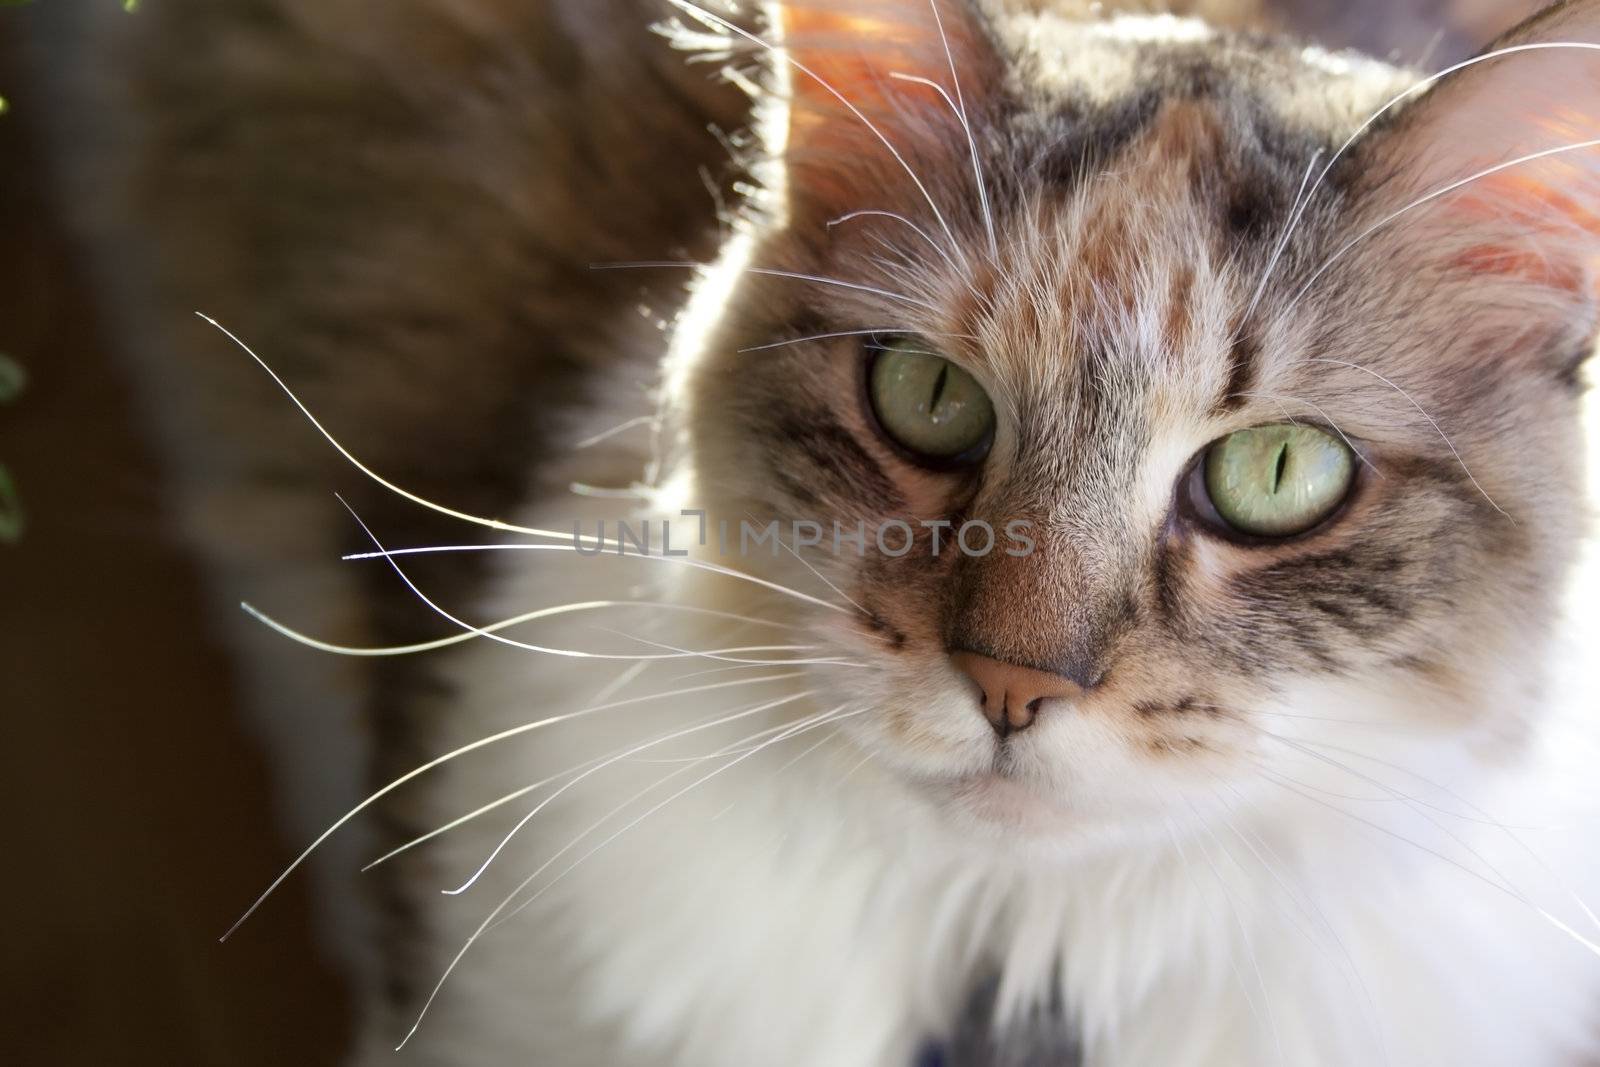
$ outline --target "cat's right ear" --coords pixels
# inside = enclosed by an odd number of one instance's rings
[[[773,135],[784,143],[771,146],[784,162],[791,215],[799,222],[818,222],[858,209],[897,209],[921,214],[930,198],[948,213],[975,201],[979,151],[973,136],[998,101],[1005,70],[984,19],[971,0],[777,0],[769,5],[770,26],[781,45],[773,69],[786,105],[786,120]]]
[[[1386,257],[1408,263],[1444,284],[1462,305],[1474,308],[1474,320],[1505,334],[1558,331],[1600,321],[1600,0],[1575,0],[1553,6],[1510,32],[1470,63],[1441,77],[1417,99],[1397,107],[1392,121],[1378,123],[1354,157],[1369,186],[1365,196],[1374,246]]]

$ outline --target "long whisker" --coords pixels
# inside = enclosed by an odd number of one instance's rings
[[[411,839],[366,864],[360,869],[364,873],[418,846],[549,785],[588,769],[621,752],[623,748],[593,757],[563,771],[521,787],[456,818],[433,830]],[[754,740],[785,728],[790,724],[784,723],[759,732],[745,741]],[[707,723],[723,713],[716,712],[697,721]],[[684,762],[702,762],[707,756]],[[728,747],[737,749],[738,743]],[[716,752],[713,757],[723,752]]]
[[[920,178],[901,153],[878,127],[853,103],[832,85],[789,52],[688,0],[668,0],[671,4],[696,19],[706,22],[752,43],[799,70],[840,103],[868,130],[880,141],[917,188],[930,209],[954,252],[965,262],[965,256],[961,254],[960,245],[934,199]]]
[[[559,856],[641,796],[649,793],[648,789],[634,797],[593,825],[571,843],[558,852],[520,883],[476,928],[447,966],[421,1007],[413,1025],[396,1047],[397,1051],[403,1048],[418,1029],[448,979],[473,945],[499,918],[519,895],[541,875]],[[750,758],[770,745],[795,734],[787,731],[758,748],[737,757],[659,803],[603,841],[513,911],[513,915],[525,908],[584,860],[609,843],[667,805],[711,778]],[[814,717],[813,725],[821,726],[830,713]],[[798,732],[803,732],[804,727],[797,727]]]
[[[771,268],[753,267],[743,267],[742,272],[757,275],[784,278],[867,293],[921,308],[933,312],[939,312],[937,306],[927,301],[878,287],[822,276]],[[589,264],[595,270],[656,269],[705,269],[709,265],[694,261],[668,261],[662,260]]]
[[[594,854],[675,800],[747,759],[783,741],[867,712],[868,707],[845,712],[846,705],[840,705],[828,711],[809,716],[791,725],[779,734],[746,751],[660,802],[603,840],[566,867],[553,879],[499,920],[495,925],[507,921],[528,907]],[[552,861],[606,821],[602,820],[553,856]],[[541,873],[537,871],[523,883],[523,888]],[[550,865],[547,861],[541,871]]]
[[[1342,245],[1323,262],[1294,294],[1280,317],[1287,317],[1319,278],[1348,252],[1374,234],[1414,210],[1486,177],[1514,167],[1570,152],[1600,147],[1600,137],[1553,147],[1523,155],[1481,170],[1469,176],[1449,183],[1414,200],[1372,224]]]
[[[421,507],[466,522],[500,531],[561,539],[565,535],[490,519],[459,511],[419,496],[383,478],[364,464],[327,430],[282,378],[252,349],[233,333],[208,315],[197,311],[196,315],[219,331],[258,364],[320,434],[350,465],[367,478],[388,491]]]
[[[692,756],[676,757],[631,757],[625,761],[631,764],[658,765],[699,764],[718,757],[738,754],[748,750],[756,744],[775,734],[789,729],[795,724],[791,721],[786,721],[754,732],[737,741],[722,745],[710,752]]]
[[[382,657],[410,655],[437,650],[477,639],[483,636],[529,622],[570,613],[617,607],[645,607],[666,609],[729,619],[748,624],[791,630],[801,629],[789,624],[689,605],[639,600],[606,600],[565,604],[528,612],[477,628],[477,632],[464,632],[429,641],[397,646],[348,646],[326,642],[289,627],[246,602],[239,606],[249,615],[276,632],[298,643],[324,652],[355,657]],[[568,650],[539,649],[557,655],[589,655]],[[592,658],[634,659],[639,657],[596,655]]]
[[[604,702],[621,692],[637,678],[646,669],[650,666],[649,661],[639,661],[621,671],[591,696],[589,702],[594,703]],[[686,679],[678,678],[680,682]]]
[[[340,558],[349,561],[383,559],[391,561],[396,557],[461,552],[529,551],[578,552],[576,544],[508,543],[467,544],[413,547],[347,554]],[[684,557],[629,553],[614,558],[651,560],[666,564],[684,566],[744,581],[820,607],[847,614],[848,609],[760,577],[703,560]],[[542,535],[570,539],[567,534],[546,534],[542,531],[533,531]],[[585,538],[591,544],[599,543]]]
[[[287,866],[219,939],[225,942],[307,858],[325,841],[364,810],[403,785],[433,769],[467,754],[517,736],[614,708],[737,686],[758,684],[771,681],[784,681],[801,677],[803,672],[790,672],[706,684],[664,693],[656,693],[599,704],[515,726],[454,749],[407,772],[371,794],[328,827]]]
[[[1384,473],[1371,462],[1338,425],[1320,406],[1311,401],[1297,397],[1281,397],[1273,394],[1251,391],[1241,391],[1233,395],[1248,397],[1257,397],[1270,400],[1277,404],[1287,417],[1288,413],[1283,404],[1286,399],[1310,407],[1327,423],[1343,441],[1349,450],[1379,478],[1385,478]]]
[[[806,690],[704,723],[693,725],[634,746],[591,767],[561,786],[524,815],[491,851],[476,870],[458,888],[442,890],[445,895],[460,895],[476,883],[499,855],[531,820],[566,792],[589,777],[623,760],[654,747],[701,731],[756,715],[813,695],[813,690]]]
[[[870,618],[871,614],[806,560],[779,535],[774,538],[778,544],[814,576],[864,617]]]
[[[1215,918],[1215,910],[1210,899],[1201,891],[1195,868],[1189,857],[1173,819],[1169,816],[1164,819],[1167,833],[1177,852],[1183,869],[1209,913]],[[1244,996],[1252,1014],[1259,1024],[1265,1020],[1255,995],[1238,966],[1233,953],[1227,953],[1227,964]],[[1239,915],[1225,884],[1219,879],[1219,884],[1233,911],[1235,921],[1239,923]]]
[[[1400,798],[1393,796],[1378,796],[1347,793],[1324,787],[1313,785],[1292,776],[1281,768],[1273,766],[1271,762],[1258,756],[1253,761],[1258,766],[1269,770],[1283,781],[1327,798],[1365,804],[1389,804],[1400,803]]]
[[[977,340],[973,335],[963,333],[916,331],[900,328],[879,328],[836,331],[814,334],[796,338],[742,348],[738,350],[741,354],[772,349],[823,340],[857,336],[871,336],[885,334],[913,334],[918,336],[947,337],[971,340]]]
[[[1499,48],[1461,61],[1419,81],[1391,98],[1359,125],[1329,158],[1309,191],[1293,213],[1283,239],[1285,243],[1312,200],[1323,185],[1330,172],[1347,151],[1377,122],[1392,109],[1429,88],[1442,79],[1480,63],[1524,52],[1547,50],[1581,50],[1600,51],[1600,45],[1584,42],[1568,42],[1529,43]]]
[[[1285,782],[1264,767],[1261,772],[1268,781],[1388,836],[1418,849],[1452,866],[1528,908],[1552,926],[1595,955],[1600,956],[1600,945],[1574,930],[1571,926],[1531,900],[1509,883],[1503,885],[1468,867],[1449,856],[1377,823],[1328,802]]]
[[[883,209],[862,209],[847,213],[825,223],[825,228],[830,230],[834,227],[859,218],[868,217],[881,217],[902,223],[922,239],[950,268],[952,272],[965,277],[967,273],[956,264],[948,252],[921,227],[903,215]]]
[[[1418,849],[1443,861],[1527,907],[1535,914],[1582,947],[1600,957],[1600,944],[1579,933],[1568,924],[1544,908],[1536,904],[1513,886],[1499,884],[1438,851],[1397,833],[1383,826],[1278,781],[1278,785],[1356,821]],[[1271,780],[1271,772],[1263,772]]]
[[[327,430],[292,389],[258,354],[237,336],[208,315],[196,311],[197,316],[215,328],[260,366],[316,430],[350,465],[367,478],[388,491],[423,508],[466,522],[500,531],[567,542],[549,545],[444,546],[439,548],[398,550],[396,555],[427,551],[484,551],[513,548],[576,552],[578,543],[603,546],[603,542],[536,528],[481,517],[447,507],[417,495],[385,479],[364,464]],[[828,609],[847,613],[847,609],[737,570],[704,561],[684,558],[645,555],[641,558],[665,560],[752,583]],[[372,558],[364,553],[345,558]]]
[[[549,776],[519,788],[452,820],[435,829],[411,839],[372,860],[360,869],[363,874],[416,847],[540,789],[593,766],[608,757],[601,755],[554,775]]]
[[[1454,867],[1522,904],[1531,905],[1529,900],[1508,884],[1497,882],[1446,854],[1421,843],[1377,822],[1358,815],[1319,797],[1280,773],[1263,766],[1258,768],[1265,779],[1312,802],[1323,806],[1406,845],[1416,848]]]
[[[1318,149],[1311,158],[1291,206],[1289,216],[1265,267],[1244,313],[1240,318],[1241,325],[1249,320],[1257,308],[1277,264],[1286,247],[1297,220],[1302,196],[1306,194],[1307,184],[1316,165],[1322,154],[1322,150]]]
[[[1312,759],[1335,768],[1383,791],[1388,799],[1399,801],[1409,806],[1415,805],[1464,822],[1479,824],[1505,830],[1504,824],[1488,818],[1479,818],[1461,814],[1431,803],[1397,789],[1359,771],[1338,760],[1311,750],[1311,745],[1263,730],[1262,735],[1285,745]],[[1440,829],[1450,833],[1442,825]],[[1337,747],[1333,746],[1314,746],[1319,747]]]
[[[1446,445],[1471,483],[1492,507],[1515,526],[1517,521],[1500,507],[1480,484],[1467,466],[1458,449],[1436,420],[1406,391],[1383,375],[1364,366],[1350,362],[1322,357],[1307,357],[1297,362],[1337,365],[1358,371],[1375,378],[1395,391],[1413,407],[1430,425]]]
[[[481,629],[453,615],[422,592],[384,547],[373,532],[348,503],[338,498],[402,581],[419,600],[438,615],[477,636],[518,649],[572,658],[609,660],[614,659],[628,660],[697,657],[712,659],[724,659],[731,658],[713,653],[679,652],[645,655],[629,654],[594,653],[548,647],[520,641]],[[750,646],[749,651],[780,651],[802,646]],[[734,662],[766,663],[773,661],[743,659]],[[651,558],[676,558],[672,557],[646,557]]]
[[[1342,957],[1347,975],[1361,992],[1369,1013],[1372,1030],[1380,1049],[1382,1061],[1386,1065],[1390,1063],[1387,1041],[1375,1000],[1351,952],[1310,892],[1303,889],[1297,894],[1262,853],[1263,851],[1283,866],[1284,861],[1261,835],[1247,826],[1242,830],[1230,819],[1224,818],[1223,823],[1245,846],[1274,881],[1310,922],[1321,927]],[[1242,800],[1241,792],[1231,783],[1218,777],[1220,784]],[[1231,814],[1235,810],[1219,793],[1219,798]],[[1259,851],[1249,838],[1261,846]]]
[[[1462,795],[1409,769],[1356,750],[1330,743],[1303,739],[1303,743],[1318,748],[1328,749],[1390,769],[1437,790],[1453,799],[1475,815],[1485,824],[1501,830],[1507,838],[1538,866],[1553,877],[1561,888],[1596,927],[1600,927],[1600,919],[1586,901],[1563,879],[1552,870],[1546,860],[1516,833],[1516,829],[1531,830],[1539,827],[1516,827],[1495,819],[1487,812]]]
[[[966,110],[959,72],[939,9],[937,0],[928,0],[945,53],[952,80],[956,100],[954,110],[962,125],[968,144],[975,183],[978,191],[981,211],[984,219],[991,261],[999,259],[996,233],[987,186],[982,170],[978,150]],[[948,102],[949,98],[941,88],[940,92]]]
[[[727,652],[806,650],[814,650],[819,646],[753,646],[702,652],[652,640],[608,627],[596,627],[596,629],[671,653],[644,657],[618,656],[614,658],[668,659],[673,658],[701,658],[725,661],[744,666],[779,665],[832,665],[854,667],[866,667],[864,663],[832,657],[791,658],[779,659],[743,659],[721,654]]]
[[[1222,874],[1201,842],[1195,841],[1202,858],[1212,872],[1224,894],[1245,947],[1247,958],[1254,972],[1262,997],[1268,1026],[1272,1033],[1279,1063],[1287,1063],[1275,1012],[1254,945],[1254,940],[1233,897]],[[1231,855],[1230,851],[1212,834],[1192,802],[1185,799],[1186,803],[1195,816],[1196,824],[1224,854]]]

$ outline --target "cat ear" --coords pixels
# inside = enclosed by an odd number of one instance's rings
[[[1600,0],[1562,3],[1522,24],[1460,70],[1444,75],[1414,102],[1400,106],[1393,127],[1377,135],[1363,162],[1380,178],[1376,221],[1390,232],[1389,241],[1407,241],[1446,257],[1445,265],[1458,277],[1479,278],[1502,287],[1526,283],[1546,300],[1553,295],[1591,305],[1600,299]]]
[[[771,7],[771,23],[783,47],[777,61],[780,82],[787,84],[787,120],[782,151],[789,179],[791,207],[830,214],[885,205],[866,200],[907,193],[916,198],[939,197],[939,186],[961,181],[963,197],[970,192],[976,149],[968,134],[995,102],[1004,68],[973,0],[782,0]],[[966,170],[951,168],[966,160]]]

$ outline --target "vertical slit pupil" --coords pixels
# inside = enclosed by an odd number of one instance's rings
[[[1275,462],[1271,491],[1276,494],[1280,489],[1286,468],[1289,449],[1289,445],[1286,443],[1281,446]]]
[[[930,415],[934,413],[945,390],[949,374],[949,363],[944,363],[940,368],[934,384],[929,406]]]

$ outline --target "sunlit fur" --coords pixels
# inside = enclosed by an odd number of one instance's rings
[[[436,826],[529,783],[632,748],[533,819],[463,895],[429,899],[424,974],[450,974],[407,1046],[408,1062],[897,1066],[952,1025],[975,979],[1000,975],[998,1034],[1057,995],[1095,1067],[1412,1064],[1577,1066],[1596,1049],[1600,926],[1581,901],[1594,898],[1592,709],[1582,445],[1574,367],[1594,328],[1587,234],[1516,199],[1443,210],[1375,233],[1302,291],[1306,279],[1353,236],[1438,184],[1523,151],[1525,117],[1510,112],[1463,144],[1442,91],[1408,104],[1316,179],[1346,135],[1414,77],[1364,60],[1212,34],[1196,23],[977,16],[941,1],[966,85],[972,143],[938,101],[874,86],[871,113],[925,183],[927,197],[826,99],[794,89],[825,123],[794,126],[782,100],[765,99],[766,181],[674,334],[653,448],[629,449],[626,434],[573,456],[575,478],[624,487],[655,471],[642,503],[561,496],[518,518],[536,529],[705,507],[718,519],[1028,518],[1040,546],[1028,559],[790,553],[723,559],[783,590],[659,561],[505,551],[487,619],[574,600],[643,599],[711,606],[797,628],[777,631],[638,608],[540,634],[538,641],[622,652],[806,645],[749,659],[826,659],[789,668],[700,658],[652,661],[618,687],[615,661],[544,660],[479,639],[448,668],[465,694],[440,724],[441,751],[541,715],[699,686],[561,724],[450,764],[423,805]],[[1178,488],[1199,450],[1230,430],[1292,418],[1315,420],[1354,441],[1363,465],[1353,500],[1327,529],[1283,545],[1239,546],[1183,516]],[[799,338],[870,327],[920,332],[985,384],[1001,417],[995,448],[977,470],[934,475],[907,464],[876,436],[860,403],[861,337]],[[1089,664],[1100,682],[1000,747],[946,653],[957,639],[1020,661]],[[428,843],[439,888],[475,871],[512,823],[485,816]],[[1481,72],[1476,98],[1505,100],[1552,85],[1513,65]],[[1558,40],[1600,37],[1591,4],[1527,31]],[[1598,98],[1581,58],[1545,59],[1587,105]],[[927,7],[910,2],[877,9],[926,46]],[[791,87],[797,72],[735,32],[727,43]],[[1592,159],[1555,177],[1571,200],[1592,204]],[[410,1016],[374,1019],[371,1063],[411,1027]],[[906,46],[920,76],[948,83],[942,51]],[[700,733],[694,724],[803,693],[807,696]],[[818,71],[856,62],[790,47]],[[969,154],[977,154],[991,216],[985,219]],[[842,281],[853,287],[750,272],[752,267]],[[503,898],[506,923],[474,932]],[[1484,244],[1528,257],[1459,255]]]

